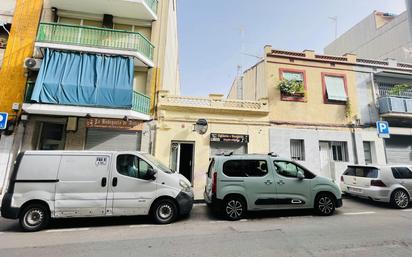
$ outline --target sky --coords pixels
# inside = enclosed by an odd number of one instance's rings
[[[256,63],[263,54],[264,45],[271,45],[275,49],[284,49],[296,51],[302,51],[306,49],[314,50],[318,53],[323,53],[323,48],[335,39],[335,23],[329,17],[337,17],[338,23],[338,35],[342,34],[375,10],[397,14],[405,11],[405,0],[260,0],[178,0],[179,57],[182,95],[191,96],[206,96],[211,93],[219,93],[227,95],[234,79],[237,75],[238,65],[242,66],[244,70]]]

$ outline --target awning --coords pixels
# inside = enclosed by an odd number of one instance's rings
[[[31,99],[31,101],[41,103],[98,107],[121,108],[131,108],[132,104],[134,70],[133,59],[119,56],[106,56],[84,53],[64,52],[47,49],[36,82]]]
[[[326,90],[327,92],[328,100],[337,101],[347,101],[347,95],[345,89],[344,81],[342,77],[326,76],[325,77]]]

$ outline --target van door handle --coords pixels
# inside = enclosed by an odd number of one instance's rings
[[[286,183],[282,180],[280,180],[276,183],[280,185],[282,185]]]
[[[107,182],[107,178],[105,177],[103,177],[101,181],[101,185],[102,187],[106,187]]]
[[[269,185],[273,183],[271,180],[268,180],[264,182],[266,185]]]
[[[117,177],[114,177],[112,181],[112,186],[115,187],[117,186],[117,181],[118,183]]]

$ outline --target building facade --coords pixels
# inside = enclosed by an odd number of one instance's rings
[[[0,9],[0,68],[1,70],[2,61],[3,63],[4,54],[7,44],[11,28],[16,1],[14,0],[3,0]]]
[[[351,53],[363,58],[380,60],[391,59],[395,59],[401,62],[412,63],[412,1],[405,1],[408,10],[398,15],[382,12],[375,11],[350,29],[344,33],[335,40],[325,47],[324,52],[328,55],[342,55],[346,53]]]
[[[177,29],[176,0],[144,0],[128,1],[92,0],[88,1],[36,0],[38,9],[37,23],[35,17],[32,26],[34,30],[34,35],[25,35],[28,40],[32,38],[31,51],[19,59],[12,58],[23,69],[24,77],[19,77],[21,99],[10,96],[7,103],[3,103],[2,111],[14,112],[17,127],[11,137],[19,136],[11,140],[16,150],[8,149],[9,153],[33,149],[40,150],[139,150],[151,152],[154,129],[152,119],[156,104],[158,90],[168,90],[176,94],[180,94]],[[13,21],[27,26],[28,19],[17,16],[34,11],[22,8],[18,0]],[[2,70],[1,76],[8,77],[7,70]],[[13,85],[6,85],[1,89],[6,91]]]
[[[155,156],[172,169],[178,171],[190,180],[193,184],[196,199],[202,199],[210,157],[221,154],[269,153],[268,134],[269,123],[267,99],[262,98],[256,101],[234,100],[223,99],[223,95],[212,94],[207,97],[186,97],[174,95],[167,91],[159,91],[158,114],[154,152]],[[207,129],[198,132],[195,127],[198,120],[207,121]]]
[[[382,139],[378,137],[374,123],[378,118],[376,108],[372,99],[373,92],[371,87],[365,88],[359,87],[359,74],[356,67],[362,60],[353,55],[338,56],[320,55],[309,50],[302,52],[295,52],[276,50],[267,45],[263,60],[245,72],[241,78],[242,82],[240,88],[236,82],[230,91],[228,98],[242,96],[247,100],[253,100],[260,97],[267,97],[269,102],[269,147],[270,151],[299,162],[317,174],[322,175],[338,180],[348,164],[359,163],[369,163],[382,164],[386,163],[384,143]],[[370,116],[365,110],[365,105],[375,107]],[[370,117],[374,122],[364,120]],[[366,102],[365,94],[370,96]],[[239,94],[239,89],[244,91]]]

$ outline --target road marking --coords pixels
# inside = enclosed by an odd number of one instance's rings
[[[343,215],[365,215],[374,214],[377,212],[354,212],[350,213],[343,213]]]
[[[137,228],[152,227],[166,227],[171,225],[169,224],[162,225],[150,224],[142,224],[140,225],[131,225],[128,227],[133,228]]]
[[[208,222],[213,224],[214,223],[228,223],[228,221],[218,220],[216,221],[210,221]]]
[[[205,203],[195,203],[194,206],[207,206],[207,204]]]
[[[408,212],[412,212],[412,209],[405,209],[403,210],[400,211]]]
[[[249,220],[247,219],[243,219],[239,220],[239,222],[247,222]]]
[[[60,229],[48,230],[44,231],[47,233],[60,232],[70,232],[83,231],[87,231],[91,229],[89,228],[74,228],[72,229]]]

